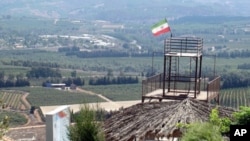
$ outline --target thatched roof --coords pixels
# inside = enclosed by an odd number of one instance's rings
[[[129,141],[134,139],[141,140],[149,133],[153,134],[156,136],[162,136],[162,135],[166,136],[173,133],[176,128],[177,123],[185,123],[199,121],[206,121],[209,119],[209,115],[212,109],[217,106],[204,102],[192,99],[184,99],[186,100],[178,101],[160,102],[142,103],[123,109],[119,111],[110,118],[106,120],[104,125],[105,127],[105,132],[106,140],[113,141]],[[227,117],[231,118],[231,114],[236,110],[230,108],[222,107],[218,106],[219,114],[223,117]]]

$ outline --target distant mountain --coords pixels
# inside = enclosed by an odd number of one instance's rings
[[[13,16],[32,16],[48,18],[72,18],[94,20],[107,20],[119,22],[130,21],[143,21],[147,22],[153,20],[165,17],[171,18],[175,18],[187,16],[220,16],[224,15],[229,16],[250,16],[250,7],[249,9],[250,1],[248,0],[227,0],[225,1],[217,0],[154,0],[1,0],[0,3],[1,7],[0,12],[2,16],[8,15]]]

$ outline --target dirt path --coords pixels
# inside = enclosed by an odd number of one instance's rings
[[[117,105],[117,103],[106,97],[101,94],[98,94],[91,91],[85,90],[81,88],[77,88],[76,90],[80,92],[82,92],[88,94],[97,96],[102,99],[106,101],[115,105]]]
[[[43,125],[39,125],[25,126],[21,127],[9,128],[9,130],[15,130],[20,129],[24,129],[37,128],[45,127],[46,125],[44,123]]]
[[[34,114],[30,114],[28,115],[26,114],[25,116],[28,120],[26,124],[25,125],[25,126],[34,125],[38,124],[43,122],[39,114],[37,108],[34,112]],[[22,97],[22,101],[24,104],[26,109],[29,110],[31,107],[30,103],[26,100],[28,99],[26,99],[29,94],[30,93],[25,93]]]
[[[24,103],[25,108],[26,108],[30,109],[31,107],[30,103],[26,100],[28,99],[26,99],[29,94],[30,93],[26,93],[21,97],[23,98],[21,98],[23,103]]]
[[[95,93],[91,91],[85,90],[81,88],[77,88],[76,90],[80,92],[87,93],[85,94],[95,95],[104,100],[108,102],[115,102],[110,99],[100,94]]]

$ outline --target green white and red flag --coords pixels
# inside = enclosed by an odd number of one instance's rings
[[[172,31],[170,30],[170,26],[168,24],[167,20],[165,19],[163,20],[162,20],[154,25],[153,25],[151,29],[152,29],[152,32],[154,36],[157,36],[167,32],[168,32]]]

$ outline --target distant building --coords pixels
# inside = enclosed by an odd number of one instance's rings
[[[16,43],[15,46],[15,48],[20,49],[20,48],[24,48],[25,47],[21,44]]]
[[[106,24],[102,26],[102,28],[111,29],[123,29],[124,27],[124,25],[116,24]]]
[[[58,89],[63,90],[65,89],[66,85],[65,83],[46,83],[46,87]]]

